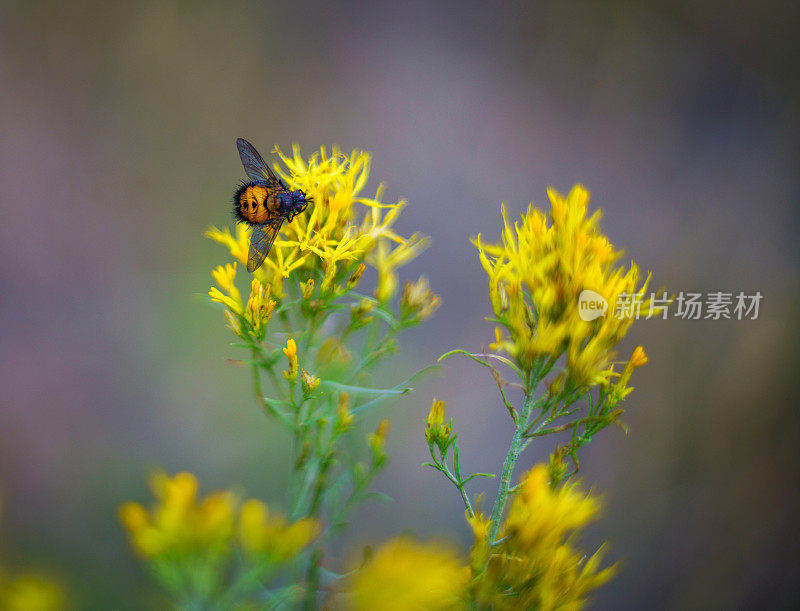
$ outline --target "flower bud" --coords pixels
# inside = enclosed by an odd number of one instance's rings
[[[303,388],[305,394],[310,394],[319,386],[320,382],[320,378],[310,373],[304,369],[302,369],[301,376],[301,380]]]
[[[286,347],[282,349],[287,358],[289,363],[288,369],[283,371],[283,374],[286,379],[290,381],[296,380],[298,375],[298,362],[296,342],[293,338],[288,338]]]
[[[361,262],[356,268],[348,280],[346,284],[346,288],[348,291],[353,289],[357,285],[361,278],[366,268],[365,262]]]

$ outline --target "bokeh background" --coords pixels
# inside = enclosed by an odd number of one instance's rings
[[[205,303],[211,267],[227,259],[221,248],[201,236],[206,226],[230,224],[229,197],[242,172],[233,140],[244,135],[264,151],[298,142],[306,153],[325,143],[374,153],[371,190],[385,180],[388,199],[409,199],[398,229],[432,235],[432,246],[403,273],[407,279],[425,273],[444,302],[436,317],[409,335],[385,376],[398,378],[455,346],[478,350],[492,339],[485,276],[467,239],[478,233],[497,240],[501,200],[517,216],[531,200],[546,207],[545,188],[587,184],[611,240],[671,291],[763,293],[758,321],[647,321],[634,326],[621,349],[645,345],[651,362],[636,374],[626,416],[631,433],[609,428],[583,454],[583,481],[606,496],[606,515],[587,535],[587,547],[609,538],[625,570],[594,598],[597,609],[793,608],[798,605],[799,418],[798,409],[798,192],[800,96],[799,5],[775,0],[754,3],[586,1],[572,3],[370,2],[338,5],[328,2],[3,2],[0,11],[0,481],[3,499],[0,564],[6,568],[41,567],[63,578],[78,609],[136,609],[148,606],[150,584],[129,554],[114,509],[123,499],[149,500],[144,477],[153,466],[196,471],[206,491],[238,484],[247,494],[281,503],[287,445],[250,401],[247,373],[224,362],[236,355],[219,312]],[[499,470],[512,430],[490,377],[476,365],[458,359],[390,408],[392,463],[376,488],[393,493],[393,505],[365,507],[341,552],[406,531],[470,542],[459,497],[437,473],[421,468],[426,451],[421,427],[433,394],[445,399],[457,423],[466,470]],[[519,470],[547,456],[551,440],[531,447]]]

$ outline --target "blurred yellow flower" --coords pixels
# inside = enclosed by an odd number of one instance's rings
[[[281,562],[294,556],[307,546],[317,537],[321,530],[319,522],[311,518],[304,518],[290,524],[282,515],[271,515],[266,504],[260,501],[252,499],[244,502],[241,509],[239,525],[239,538],[244,550],[251,554],[267,555],[272,562]]]
[[[531,205],[520,221],[511,225],[502,206],[503,228],[501,243],[485,244],[479,234],[474,241],[481,263],[488,275],[490,297],[495,316],[503,327],[496,330],[492,349],[508,352],[524,370],[531,370],[541,356],[557,357],[565,353],[568,379],[577,386],[607,383],[612,375],[609,368],[614,348],[627,331],[634,318],[614,316],[614,305],[620,295],[636,296],[641,302],[640,312],[645,315],[651,312],[651,303],[643,297],[650,275],[643,278],[635,262],[627,270],[613,265],[622,255],[598,229],[599,211],[588,217],[589,191],[577,184],[566,197],[552,189],[548,190],[551,207],[549,218]],[[584,289],[594,291],[606,299],[610,305],[606,316],[587,322],[579,316],[579,296]]]
[[[596,518],[600,508],[600,500],[580,491],[577,484],[573,483],[552,489],[550,485],[547,465],[539,464],[523,476],[502,529],[500,543],[492,549],[488,564],[484,571],[482,562],[472,562],[476,574],[472,593],[479,606],[497,609],[578,609],[584,606],[587,594],[613,577],[617,567],[600,568],[603,554],[603,548],[587,559],[585,553],[573,547],[573,535]],[[483,533],[480,520],[475,519],[476,549],[485,554],[487,550],[486,542],[478,536]]]
[[[318,387],[321,382],[320,378],[314,375],[303,369],[301,372],[301,378],[303,389],[306,394],[310,394]]]
[[[66,597],[62,587],[47,577],[33,573],[23,573],[10,578],[4,578],[0,573],[0,608],[4,611],[61,611],[67,607]]]
[[[213,493],[198,501],[198,484],[195,476],[187,472],[182,472],[170,477],[162,472],[156,472],[150,479],[150,484],[156,503],[149,511],[138,503],[130,502],[121,505],[118,512],[120,521],[128,532],[131,545],[138,554],[146,558],[166,556],[172,557],[196,553],[225,554],[230,547],[233,534],[235,514],[235,500],[233,494],[227,491]]]
[[[600,502],[596,497],[581,494],[576,483],[568,483],[554,490],[549,485],[548,469],[546,465],[539,464],[523,475],[505,522],[502,536],[510,535],[518,545],[532,546],[539,545],[552,547],[561,541],[568,532],[592,522],[600,510]]]
[[[433,293],[425,276],[420,276],[417,282],[412,283],[408,280],[405,284],[401,299],[401,310],[404,316],[414,316],[422,320],[426,319],[431,316],[440,305],[441,301],[439,296]]]
[[[368,444],[372,451],[376,456],[385,454],[385,445],[391,425],[390,421],[384,418],[380,422],[374,433],[368,434]]]
[[[430,543],[424,544],[414,542],[406,538],[398,538],[383,544],[368,563],[354,573],[347,584],[346,591],[335,600],[333,607],[337,609],[351,609],[355,611],[390,611],[460,609],[466,608],[461,598],[468,575],[456,553],[447,545]]]
[[[337,418],[338,426],[343,430],[349,428],[355,418],[349,409],[349,395],[345,392],[341,392],[337,406]]]

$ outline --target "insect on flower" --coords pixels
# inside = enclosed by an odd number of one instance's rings
[[[250,142],[242,138],[237,138],[237,146],[243,166],[250,182],[243,182],[236,190],[233,201],[234,215],[238,222],[244,223],[252,227],[252,231],[247,264],[247,270],[252,273],[262,265],[270,250],[284,221],[291,221],[298,214],[304,211],[312,199],[299,190],[290,191],[288,186],[273,172]]]

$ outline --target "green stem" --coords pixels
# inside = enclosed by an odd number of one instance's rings
[[[258,362],[258,348],[252,348],[253,362],[252,368],[253,388],[254,395],[258,403],[267,414],[273,416],[286,426],[292,427],[291,422],[286,415],[264,399],[262,388]]]
[[[460,462],[460,458],[458,446],[454,444],[453,446],[454,456],[454,464],[455,478],[451,479],[458,489],[461,495],[470,518],[474,517],[474,510],[468,495],[467,494],[464,487],[464,482],[461,475]],[[447,468],[446,462],[444,467]],[[449,476],[449,471],[447,475]]]
[[[309,563],[306,578],[306,585],[305,600],[302,608],[307,611],[312,611],[317,608],[319,584],[320,567],[322,558],[322,551],[320,547],[316,547],[312,552],[312,556]]]
[[[534,397],[535,383],[531,383],[533,376],[528,376],[529,382],[526,389],[526,395],[522,413],[517,421],[514,434],[504,464],[498,491],[491,516],[488,537],[490,545],[494,544],[506,504],[515,467],[522,450],[527,444],[525,437],[529,419],[535,403]]]

